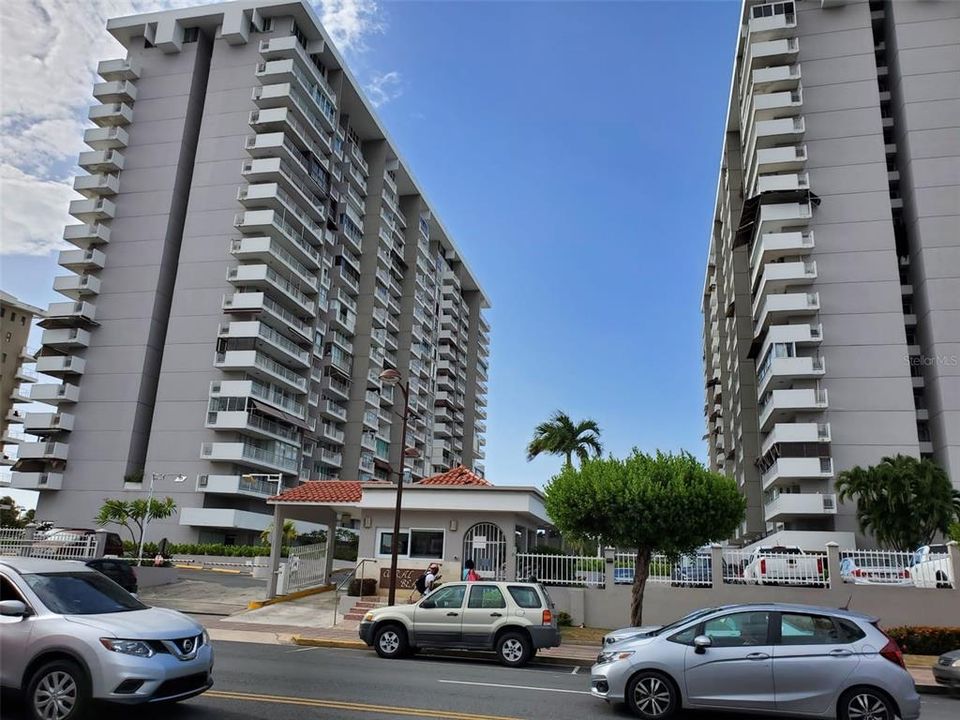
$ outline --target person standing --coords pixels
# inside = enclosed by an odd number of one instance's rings
[[[464,563],[464,566],[462,576],[462,580],[469,582],[475,582],[480,580],[480,577],[475,569],[475,563],[472,558],[468,558]]]

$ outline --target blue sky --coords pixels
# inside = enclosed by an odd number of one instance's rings
[[[527,464],[523,450],[534,426],[556,409],[600,422],[605,447],[619,455],[634,446],[703,452],[700,297],[739,6],[732,2],[389,3],[376,8],[382,31],[369,32],[347,55],[358,78],[382,89],[380,115],[493,302],[487,457],[487,476],[497,484],[542,484],[559,468],[559,461],[544,458]],[[49,288],[57,271],[54,255],[5,254],[2,258],[2,288],[40,307],[59,297]],[[46,174],[60,177],[73,162],[53,152]],[[88,84],[75,109],[87,107]]]

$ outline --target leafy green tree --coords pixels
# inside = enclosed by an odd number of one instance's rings
[[[283,525],[281,546],[288,546],[292,544],[298,535],[294,521],[290,520],[285,520]],[[263,544],[269,545],[271,541],[271,536],[273,532],[273,524],[271,523],[261,534],[260,539]]]
[[[15,500],[9,496],[5,496],[0,499],[0,526],[8,528],[21,528],[26,524],[20,513],[20,510]]]
[[[130,500],[109,499],[105,500],[94,520],[97,525],[102,527],[108,524],[113,524],[124,528],[130,533],[134,546],[138,547],[143,536],[145,522],[169,518],[177,511],[177,505],[171,497],[161,498],[152,498],[149,504],[145,498]]]
[[[581,462],[587,461],[592,450],[593,455],[599,457],[603,451],[600,439],[600,429],[596,421],[587,419],[575,424],[568,415],[558,410],[551,417],[549,421],[540,424],[535,428],[534,435],[527,448],[527,460],[531,461],[542,453],[564,456],[566,466],[572,465],[572,456],[576,455]]]
[[[960,517],[960,492],[954,489],[945,471],[931,460],[898,454],[894,457],[884,457],[879,464],[865,468],[857,466],[840,473],[835,485],[840,501],[855,499],[857,507],[856,516],[861,531],[874,536],[880,545],[904,552],[911,552],[920,546],[932,543],[938,534],[947,534],[952,523]]]
[[[949,533],[948,533],[951,540],[960,543],[960,520],[950,526]]]
[[[676,454],[658,452],[652,456],[635,449],[626,459],[606,458],[587,460],[578,470],[567,464],[546,486],[546,510],[563,535],[574,540],[598,539],[606,545],[636,549],[630,620],[634,625],[642,625],[642,603],[653,551],[659,551],[672,558],[692,552],[704,544],[729,537],[744,518],[745,501],[732,478],[708,470],[686,451]]]

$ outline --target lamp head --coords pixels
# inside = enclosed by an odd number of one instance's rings
[[[401,379],[401,373],[395,369],[388,368],[382,371],[379,376],[379,379],[383,382],[391,386],[397,384]]]

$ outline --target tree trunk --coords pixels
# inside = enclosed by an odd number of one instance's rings
[[[638,548],[635,563],[635,573],[632,588],[631,613],[631,625],[638,626],[642,625],[643,603],[644,593],[650,567],[651,550],[647,548]]]

